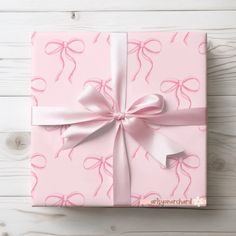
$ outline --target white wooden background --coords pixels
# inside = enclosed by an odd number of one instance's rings
[[[236,65],[236,0],[85,0],[0,0],[0,236],[86,236],[91,235],[164,236],[197,236],[215,236],[236,235]],[[30,203],[30,172],[29,163],[30,141],[30,83],[31,75],[30,32],[38,30],[64,30],[68,31],[85,30],[111,30],[115,31],[124,30],[160,31],[195,30],[207,31],[209,40],[208,51],[208,104],[209,110],[208,155],[208,202],[209,206],[205,209],[123,209],[97,208],[77,209],[55,208],[31,208]],[[176,40],[184,40],[177,37]]]

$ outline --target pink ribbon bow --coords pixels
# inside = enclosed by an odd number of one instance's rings
[[[92,157],[86,157],[84,161],[83,165],[86,170],[89,170],[98,169],[98,174],[100,179],[100,183],[97,188],[94,194],[96,197],[103,184],[104,180],[103,174],[102,171],[108,176],[112,177],[112,164],[109,163],[109,162],[112,158],[112,156],[106,157],[90,156]],[[107,192],[107,196],[109,194],[110,188],[109,189]]]
[[[180,105],[180,101],[181,101],[180,97],[181,97],[187,101],[188,101],[189,105],[188,108],[190,108],[192,107],[192,103],[191,98],[186,94],[189,92],[195,92],[199,91],[200,85],[199,79],[191,77],[183,80],[165,80],[161,82],[160,88],[161,92],[166,93],[170,93],[174,91],[177,102],[177,109],[179,109]]]
[[[142,67],[141,55],[150,65],[150,67],[145,77],[145,81],[149,83],[148,79],[150,75],[153,68],[153,61],[149,54],[156,54],[160,53],[161,49],[161,42],[158,40],[154,39],[150,39],[143,42],[141,41],[133,40],[128,42],[129,45],[133,46],[129,51],[128,49],[128,54],[133,54],[135,52],[138,63],[138,68],[132,80],[135,81]]]
[[[86,141],[89,141],[89,137],[95,135],[102,135],[103,131],[112,127],[115,132],[113,150],[113,195],[114,205],[126,206],[130,204],[130,195],[131,185],[129,161],[125,136],[127,134],[130,136],[148,152],[151,156],[159,161],[162,165],[166,165],[167,156],[176,154],[185,151],[182,147],[160,133],[151,128],[148,124],[173,126],[180,125],[198,125],[205,124],[205,108],[195,108],[166,112],[164,105],[164,99],[161,95],[155,94],[150,94],[142,97],[133,102],[128,108],[126,105],[126,82],[127,78],[126,74],[127,58],[127,33],[115,33],[111,35],[111,61],[112,81],[113,85],[112,88],[113,98],[115,102],[113,107],[106,98],[92,86],[86,86],[80,95],[78,100],[80,104],[79,108],[61,107],[32,107],[32,125],[70,125],[61,136],[65,138],[64,149],[72,148]]]
[[[180,176],[180,172],[188,178],[188,184],[185,189],[183,193],[186,199],[187,197],[187,193],[192,183],[192,178],[190,172],[189,173],[188,169],[195,169],[199,167],[200,165],[200,160],[198,156],[196,155],[188,155],[180,158],[176,158],[176,157],[170,159],[170,163],[169,168],[175,168],[175,172],[177,179],[177,183],[171,193],[171,196],[175,196],[174,195],[180,184],[181,177]]]
[[[133,194],[132,193],[131,198],[135,200],[133,201],[132,201],[131,205],[134,206],[141,206],[150,205],[152,200],[160,199],[162,197],[156,192],[150,192],[143,195],[141,194]]]
[[[55,80],[58,81],[60,77],[64,70],[65,66],[65,57],[70,61],[73,63],[73,67],[68,77],[69,82],[72,82],[72,77],[76,69],[77,65],[76,61],[73,55],[74,54],[80,54],[84,52],[85,48],[85,44],[83,40],[77,39],[73,39],[67,42],[65,41],[52,41],[48,42],[45,46],[45,53],[49,55],[59,54],[60,60],[62,65],[60,70]]]
[[[83,206],[85,201],[85,199],[84,195],[78,192],[75,192],[68,195],[60,194],[56,194],[50,195],[45,199],[45,203],[46,207],[47,205],[52,206],[50,205],[57,206],[65,206],[69,207],[76,206]]]

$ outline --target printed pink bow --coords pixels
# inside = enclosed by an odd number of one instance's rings
[[[36,170],[40,170],[45,168],[47,164],[47,160],[45,156],[42,154],[38,153],[34,153],[31,158],[31,167]],[[34,193],[38,183],[38,175],[34,172],[36,171],[31,171],[32,184],[31,193],[32,197],[34,197]]]
[[[65,206],[69,207],[76,206],[83,206],[85,201],[85,199],[84,195],[78,192],[75,192],[68,195],[61,194],[57,194],[49,195],[45,200],[45,205],[54,206]]]
[[[159,40],[155,39],[151,39],[144,41],[145,42],[135,40],[129,41],[128,44],[132,46],[130,50],[129,49],[128,54],[132,54],[135,53],[138,63],[138,68],[134,75],[133,79],[131,80],[135,81],[142,67],[141,55],[150,65],[150,67],[145,77],[145,81],[148,82],[149,82],[149,77],[153,68],[153,61],[150,55],[148,54],[156,54],[160,53],[161,49],[161,43]]]
[[[70,61],[73,63],[73,67],[68,77],[69,82],[72,82],[72,77],[76,69],[77,65],[76,61],[73,55],[74,54],[80,54],[84,52],[85,48],[85,44],[83,40],[77,39],[73,39],[67,42],[65,41],[52,41],[48,42],[45,46],[45,53],[49,55],[59,54],[60,60],[62,65],[60,70],[55,80],[57,81],[61,78],[60,77],[64,70],[65,66],[65,57]]]
[[[112,156],[107,157],[89,156],[91,157],[86,157],[83,163],[84,168],[87,170],[88,170],[98,169],[98,174],[100,179],[100,183],[97,188],[94,194],[96,197],[103,184],[104,180],[103,174],[102,171],[108,176],[112,177],[113,176],[112,171],[112,165],[110,162],[112,158]],[[108,194],[110,189],[109,189],[107,193]]]
[[[47,83],[45,79],[41,77],[34,77],[33,79],[32,77],[31,84],[31,88],[34,93],[41,93],[45,92],[45,91],[47,88]],[[37,106],[38,104],[38,99],[36,95],[35,94],[31,94],[33,95],[31,96],[33,104]]]
[[[170,159],[169,158],[170,162],[169,168],[175,168],[175,174],[177,178],[177,183],[171,193],[171,196],[175,196],[174,195],[179,186],[181,182],[181,181],[180,172],[188,178],[188,184],[185,189],[183,193],[186,199],[187,197],[187,193],[192,183],[192,178],[190,172],[189,173],[188,169],[195,169],[199,167],[200,165],[200,160],[198,156],[196,155],[188,155],[180,158],[176,157]]]
[[[132,193],[131,198],[135,200],[133,201],[132,201],[131,205],[134,206],[141,206],[150,205],[152,201],[152,200],[156,200],[161,198],[161,196],[156,192],[150,192],[143,195],[141,194],[133,194]]]
[[[161,92],[165,93],[169,93],[174,92],[175,94],[176,99],[177,103],[177,109],[179,109],[180,105],[180,100],[181,102],[180,96],[187,101],[188,101],[189,105],[188,108],[190,108],[192,107],[192,103],[191,98],[186,94],[189,92],[196,92],[198,91],[200,87],[200,83],[198,79],[196,78],[191,77],[183,80],[165,80],[161,82],[160,88]]]

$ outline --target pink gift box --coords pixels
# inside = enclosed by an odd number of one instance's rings
[[[197,207],[206,205],[206,124],[180,125],[148,125],[153,133],[163,135],[183,148],[184,152],[167,156],[167,162],[165,166],[129,135],[125,133],[125,139],[130,178],[130,187],[129,204],[116,204],[114,200],[117,194],[114,190],[118,181],[124,178],[122,168],[114,180],[114,171],[116,167],[114,161],[114,142],[117,131],[113,128],[106,128],[98,135],[76,145],[64,148],[67,141],[64,134],[72,126],[65,121],[65,124],[53,125],[32,125],[32,156],[31,160],[32,180],[32,196],[33,206],[76,206],[87,207],[91,206],[172,207]],[[206,108],[206,34],[201,32],[130,32],[125,34],[127,38],[127,77],[127,92],[126,103],[128,108],[136,100],[146,95],[158,94],[165,100],[165,110],[176,112],[183,110],[191,112],[195,108]],[[37,32],[32,35],[33,78],[31,82],[32,100],[32,108],[49,107],[53,109],[57,107],[64,107],[80,109],[78,99],[85,89],[92,86],[106,99],[113,109],[116,102],[113,95],[112,61],[111,50],[114,45],[111,39],[115,33],[83,32]],[[122,112],[113,119],[118,122],[124,118]],[[163,145],[158,143],[155,147],[157,153],[163,149]],[[37,114],[33,113],[32,117],[37,120]],[[87,122],[83,126],[87,128]]]

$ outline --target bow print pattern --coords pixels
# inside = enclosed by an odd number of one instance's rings
[[[97,33],[93,41],[94,44],[98,42],[98,40],[100,37],[102,33],[103,32],[98,32],[100,33]],[[106,41],[109,45],[110,43],[110,33],[106,38]]]
[[[79,206],[84,206],[85,200],[85,198],[83,194],[78,192],[74,192],[68,195],[61,194],[57,194],[49,195],[45,200],[45,205],[54,206],[64,206],[68,207]]]
[[[77,64],[73,54],[81,54],[84,52],[85,48],[85,44],[83,40],[79,39],[73,39],[67,42],[65,41],[52,41],[48,42],[45,46],[45,53],[48,55],[54,55],[59,53],[59,55],[61,63],[61,68],[57,76],[56,77],[55,81],[58,81],[64,70],[65,66],[65,58],[71,62],[73,63],[73,67],[68,77],[68,81],[71,82],[72,82],[72,77],[77,67]]]
[[[35,37],[37,32],[33,32],[31,36],[31,45],[34,45],[34,39]]]
[[[140,145],[139,144],[132,155],[132,159],[135,159],[138,153],[142,146]],[[149,160],[149,156],[150,156],[149,152],[145,151],[145,155],[144,156],[146,160]],[[160,130],[160,127],[156,127],[158,128],[152,128],[155,130]]]
[[[38,183],[38,177],[36,173],[32,171],[31,171],[32,185],[31,189],[31,193],[32,199],[34,197],[34,193]]]
[[[137,154],[139,151],[141,147],[141,145],[138,145],[134,152],[132,156],[132,159],[135,159],[137,155]],[[146,151],[144,156],[146,160],[149,160],[149,153]]]
[[[98,196],[97,195],[103,184],[104,180],[104,178],[103,173],[111,177],[113,176],[112,169],[113,167],[110,161],[112,158],[112,156],[105,157],[99,156],[89,156],[84,159],[83,165],[86,170],[91,170],[98,169],[98,175],[100,179],[100,182],[96,190],[95,191],[94,196]],[[110,193],[112,186],[108,189],[107,194],[108,198]]]
[[[151,205],[151,202],[152,200],[161,199],[161,196],[156,192],[150,192],[143,195],[141,194],[133,194],[131,195],[131,199],[133,199],[133,202],[132,200],[131,205],[136,207],[139,206]]]
[[[84,87],[88,85],[92,86],[96,88],[98,92],[102,93],[103,95],[111,101],[112,107],[114,107],[114,102],[115,104],[113,97],[112,98],[111,93],[112,89],[110,85],[111,81],[111,79],[103,80],[105,79],[96,78],[92,78],[90,79],[86,81],[85,80]]]
[[[181,177],[180,173],[181,173],[188,178],[188,184],[185,189],[183,193],[184,197],[187,198],[187,193],[192,183],[192,179],[191,175],[188,170],[189,169],[197,169],[200,165],[200,158],[196,155],[191,154],[184,157],[178,158],[180,157],[170,158],[170,162],[169,169],[175,168],[175,174],[177,179],[177,183],[175,187],[173,189],[171,193],[171,196],[174,196],[176,191],[180,185]],[[192,162],[192,163],[190,162],[191,160]],[[163,168],[162,165],[161,168]]]
[[[198,47],[198,52],[203,55],[205,55],[207,50],[207,43],[205,42],[201,42]]]
[[[183,41],[186,46],[188,44],[188,40],[190,33],[191,32],[187,32],[184,36]],[[176,32],[175,32],[173,36],[171,38],[170,43],[174,43],[178,34],[180,33]]]
[[[62,133],[69,127],[68,125],[64,125],[62,126],[54,126],[56,127],[50,126],[46,126],[45,129],[46,131],[51,132],[57,130],[55,131],[59,130],[60,135],[62,142],[61,146],[57,151],[55,155],[55,158],[58,158],[60,155],[63,150],[64,152],[63,148],[62,148],[65,142],[65,138],[61,137]],[[70,148],[68,154],[69,159],[72,160],[72,154],[74,150],[74,148]]]
[[[149,77],[152,71],[154,63],[153,64],[153,60],[149,54],[159,54],[161,50],[161,46],[162,46],[160,41],[156,39],[149,39],[143,42],[144,41],[141,41],[133,40],[128,42],[128,44],[131,48],[128,50],[128,54],[135,54],[138,62],[138,68],[133,77],[132,80],[135,81],[138,75],[141,70],[142,66],[141,55],[150,65],[150,67],[146,75],[145,76],[145,80],[148,84],[149,80]]]
[[[47,164],[47,160],[45,156],[42,154],[38,153],[34,153],[31,158],[31,167],[36,170],[43,169],[45,168]],[[32,182],[32,186],[31,193],[32,197],[33,197],[36,187],[38,183],[38,178],[37,174],[33,171],[31,171],[31,176],[33,181]]]
[[[43,93],[47,88],[47,83],[45,79],[41,77],[34,77],[33,79],[32,77],[31,84],[31,90],[36,93]],[[34,95],[31,96],[32,100],[34,106],[38,106],[38,98]]]
[[[190,109],[192,106],[192,101],[188,94],[186,93],[191,92],[195,92],[199,91],[200,87],[200,83],[198,79],[193,77],[188,77],[190,78],[186,78],[183,80],[165,80],[161,82],[160,87],[160,91],[164,93],[169,93],[174,92],[177,103],[177,111],[180,107],[181,103],[181,97],[188,102],[188,108]]]

